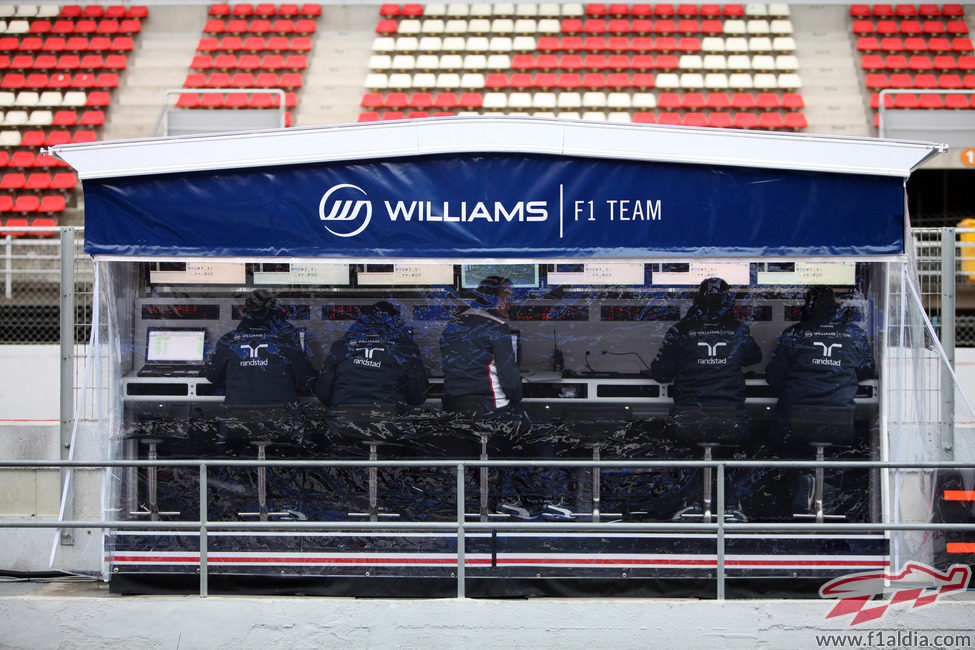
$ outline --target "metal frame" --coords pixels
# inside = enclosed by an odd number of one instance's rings
[[[457,598],[465,599],[465,534],[467,530],[524,530],[560,532],[657,531],[713,532],[716,536],[716,599],[725,600],[725,533],[730,532],[808,532],[975,531],[975,523],[751,523],[725,522],[721,516],[713,523],[657,522],[650,523],[630,522],[530,522],[524,523],[465,521],[465,470],[470,467],[663,468],[714,468],[717,474],[716,511],[724,512],[724,476],[727,468],[828,468],[900,470],[975,469],[975,462],[787,461],[726,461],[722,460],[652,461],[483,461],[476,460],[408,461],[330,461],[244,460],[197,460],[70,461],[0,461],[0,468],[149,467],[198,467],[200,474],[200,520],[170,521],[140,521],[0,519],[0,529],[6,528],[198,530],[200,537],[200,597],[208,596],[207,535],[209,530],[359,530],[370,531],[393,530],[455,530],[457,534]],[[207,517],[207,474],[209,467],[339,467],[356,468],[454,467],[457,472],[457,519],[453,522],[314,521],[209,521]]]

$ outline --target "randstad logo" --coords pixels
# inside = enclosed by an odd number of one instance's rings
[[[332,187],[324,194],[320,202],[319,209],[320,218],[326,230],[337,237],[353,237],[363,232],[369,224],[372,217],[372,205],[370,200],[359,198],[359,195],[366,196],[366,192],[354,184],[340,184]]]

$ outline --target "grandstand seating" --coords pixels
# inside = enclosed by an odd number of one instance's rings
[[[147,7],[139,5],[44,5],[45,11],[28,12],[12,29],[10,20],[0,38],[0,110],[4,111],[0,138],[0,213],[21,213],[4,221],[4,227],[54,226],[66,207],[76,203],[77,176],[63,162],[40,152],[39,148],[60,143],[93,141],[104,123],[111,104],[111,96],[127,66],[128,57],[148,15]],[[8,230],[2,234],[13,236],[51,236],[53,231],[39,234]]]
[[[504,3],[467,5],[430,3],[405,5],[386,3],[379,8],[360,121],[409,117],[400,104],[425,103],[430,90],[448,93],[439,107],[446,114],[536,114],[591,119],[802,131],[807,126],[788,4],[680,5],[680,12],[670,4],[556,4],[552,6]],[[460,90],[482,96],[477,106],[448,99]],[[749,98],[734,105],[721,103],[728,91]],[[650,105],[642,95],[660,99]]]
[[[961,4],[925,5],[853,4],[849,9],[851,31],[855,39],[864,86],[868,94],[870,107],[874,112],[874,125],[879,124],[880,93],[884,90],[917,90],[917,93],[903,92],[885,96],[885,108],[930,110],[943,109],[971,109],[970,95],[925,93],[924,90],[975,90],[975,76],[969,74],[975,66],[974,49]]]
[[[239,4],[217,3],[209,6],[207,19],[183,85],[184,89],[281,89],[285,91],[285,124],[290,126],[292,119],[291,110],[297,106],[297,91],[301,89],[319,17],[322,13],[320,4]],[[194,109],[277,109],[280,101],[276,96],[241,92],[199,94],[188,92],[179,96],[176,101],[177,108]]]
[[[361,121],[477,114],[514,114],[707,127],[802,131],[808,129],[802,74],[789,4],[436,3],[376,4],[373,42],[359,103]],[[55,217],[76,202],[77,179],[58,161],[38,150],[55,143],[92,140],[112,116],[112,99],[128,70],[129,58],[149,11],[138,5],[86,5],[45,5],[46,10],[0,19],[0,118],[0,214]],[[887,98],[888,107],[918,110],[973,110],[972,95],[944,91],[975,90],[975,51],[961,5],[907,5],[859,4],[846,6],[850,43],[855,47],[865,106],[877,111],[885,87],[908,91]],[[200,23],[196,50],[186,63],[184,89],[283,88],[287,123],[300,98],[322,14],[321,4],[213,3]],[[278,98],[264,93],[185,93],[175,101],[179,108],[275,108]]]

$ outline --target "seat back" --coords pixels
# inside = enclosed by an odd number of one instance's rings
[[[737,425],[737,410],[733,407],[677,407],[672,416],[669,429],[676,439],[686,442],[698,444],[740,444],[742,433]]]
[[[791,435],[792,441],[810,444],[827,444],[848,446],[852,444],[854,429],[854,415],[855,409],[851,407],[837,407],[805,405],[797,405],[790,408]]]

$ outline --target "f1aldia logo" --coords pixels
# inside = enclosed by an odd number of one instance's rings
[[[372,203],[367,199],[359,198],[359,195],[366,197],[366,192],[354,184],[338,184],[327,190],[321,199],[319,206],[320,218],[326,230],[337,237],[353,237],[363,232],[369,224],[372,217]]]

